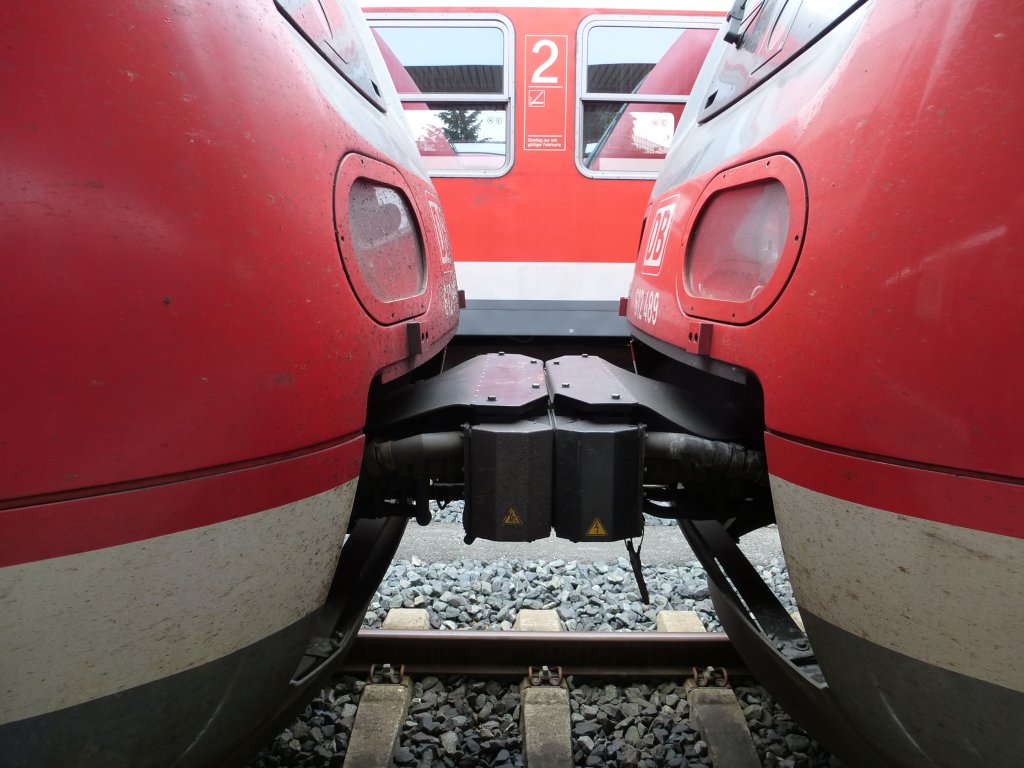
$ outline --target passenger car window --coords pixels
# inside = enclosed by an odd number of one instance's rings
[[[660,169],[683,108],[716,33],[718,22],[713,19],[695,26],[691,20],[637,21],[624,17],[612,18],[602,15],[581,24],[579,46],[576,165],[584,175],[596,177],[655,177]]]
[[[436,176],[496,176],[508,171],[512,161],[509,67],[509,26],[499,19],[477,18],[455,21],[449,19],[376,17],[370,16],[369,20],[402,101],[418,147],[429,172]]]

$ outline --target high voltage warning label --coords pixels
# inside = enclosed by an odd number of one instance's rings
[[[510,507],[503,519],[503,524],[507,526],[519,526],[523,525],[522,520],[517,513],[514,507]]]
[[[587,532],[587,536],[608,536],[607,531],[600,519],[596,517]]]

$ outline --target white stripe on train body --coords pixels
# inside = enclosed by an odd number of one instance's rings
[[[114,694],[206,664],[257,643],[311,614],[323,604],[338,558],[352,506],[356,480],[333,490],[273,509],[198,528],[100,549],[0,569],[0,609],[6,621],[5,657],[0,678],[0,725],[40,715]]]

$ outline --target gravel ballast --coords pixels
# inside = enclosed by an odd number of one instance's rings
[[[709,631],[720,630],[700,564],[675,565],[653,564],[643,566],[652,604],[642,604],[635,579],[626,559],[594,563],[565,559],[539,560],[502,559],[489,561],[466,558],[444,563],[429,563],[415,557],[394,561],[370,605],[363,625],[378,628],[391,608],[425,608],[435,629],[510,629],[520,609],[555,609],[568,631],[652,631],[659,610],[695,610]],[[606,682],[569,678],[574,761],[577,766],[659,767],[711,765],[706,746],[691,724],[682,681]],[[514,768],[522,765],[518,684],[514,681],[476,680],[454,677],[415,679],[410,708],[395,757],[396,764],[415,768],[488,766]],[[320,695],[300,718],[251,763],[252,768],[342,765],[363,681],[346,678]],[[735,687],[763,766],[833,768],[841,765],[813,742],[754,682],[737,681]],[[756,567],[789,611],[795,609],[785,565],[777,559]]]
[[[707,746],[689,720],[689,707],[684,686],[677,682],[606,682],[569,678],[574,765],[616,768],[665,768],[712,766]],[[415,682],[410,707],[394,757],[395,765],[419,768],[522,768],[523,760],[519,718],[520,698],[517,684],[497,681],[475,680],[456,676],[441,678],[429,676]],[[249,765],[254,768],[342,766],[363,682],[348,676],[316,698],[303,714]],[[753,744],[763,766],[770,768],[842,768],[841,764],[791,721],[763,688],[742,679],[734,687],[752,735]]]
[[[720,631],[709,594],[703,569],[696,563],[684,566],[666,565],[644,565],[643,572],[650,595],[651,605],[643,605],[632,569],[624,556],[611,563],[587,563],[571,560],[529,561],[510,559],[488,562],[466,558],[451,563],[427,564],[415,557],[394,562],[370,606],[364,625],[378,628],[391,608],[426,608],[435,629],[510,629],[520,609],[556,609],[568,631],[629,631],[654,630],[657,613],[662,610],[696,611],[709,631]],[[757,568],[788,610],[796,610],[784,565],[777,560]]]

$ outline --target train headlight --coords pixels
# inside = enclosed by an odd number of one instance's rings
[[[341,161],[336,178],[334,206],[337,241],[345,271],[359,300],[373,318],[383,324],[396,323],[423,313],[428,306],[426,253],[418,215],[402,175],[391,166],[357,154],[349,154]]]
[[[805,230],[807,199],[802,175],[794,160],[784,156],[774,156],[725,171],[710,182],[693,208],[684,231],[684,264],[677,291],[681,307],[689,315],[731,323],[748,323],[762,315],[780,295],[791,274],[801,247]]]
[[[368,286],[375,296],[387,303],[414,296],[423,291],[425,284],[425,265],[424,254],[414,214],[406,197],[400,190],[365,178],[357,178],[350,188],[348,211],[352,250],[360,271]]]

